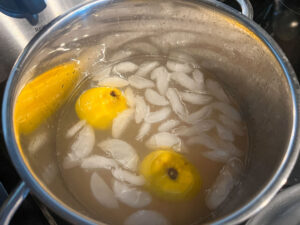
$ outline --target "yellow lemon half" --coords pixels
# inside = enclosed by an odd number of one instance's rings
[[[74,63],[67,63],[55,67],[49,70],[38,76],[27,84],[25,86],[21,91],[17,98],[15,107],[14,112],[14,119],[16,127],[20,133],[26,134],[30,133],[34,130],[44,121],[54,113],[65,101],[75,86],[79,76],[79,71],[77,65]]]
[[[162,198],[167,200],[178,201],[188,199],[194,196],[199,192],[201,184],[200,176],[196,168],[183,156],[171,150],[158,150],[151,153],[145,157],[141,164],[140,169],[140,173],[145,177],[146,181],[147,188],[158,196]]]
[[[121,112],[127,108],[126,100],[119,89],[115,88],[107,87],[96,87],[98,88],[93,88],[86,91],[80,95],[76,102],[75,108],[77,114],[80,119],[85,120],[92,126],[98,129],[102,129],[102,130],[110,128],[112,124],[113,119]]]

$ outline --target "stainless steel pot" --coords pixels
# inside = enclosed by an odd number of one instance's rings
[[[300,219],[299,215],[300,205],[299,201],[300,199],[300,185],[297,184],[293,186],[286,189],[282,191],[274,198],[272,200],[268,205],[255,216],[248,220],[247,225],[279,225],[284,224],[295,225],[300,223]]]
[[[202,67],[212,72],[235,94],[247,123],[249,131],[249,151],[246,170],[239,186],[233,190],[228,198],[205,223],[220,224],[235,224],[245,220],[263,208],[271,199],[285,182],[296,161],[299,150],[299,85],[294,72],[284,54],[268,34],[251,20],[252,10],[244,8],[250,2],[239,0],[246,16],[219,2],[209,0],[193,1],[181,1],[99,1],[91,2],[55,20],[33,39],[19,57],[10,75],[4,95],[2,120],[5,139],[10,156],[23,181],[2,209],[0,216],[0,224],[6,224],[29,191],[59,215],[75,224],[88,224],[101,223],[101,218],[90,214],[68,193],[59,174],[55,178],[54,185],[49,185],[35,164],[17,144],[13,123],[13,111],[16,98],[21,89],[36,72],[42,71],[66,60],[81,55],[77,51],[85,44],[105,46],[105,57],[112,60],[112,52],[116,49],[126,50],[126,43],[141,38],[150,38],[157,48],[160,54],[166,54],[175,49],[179,49],[192,55]],[[55,163],[54,145],[44,146],[43,154]],[[103,53],[98,62],[100,67],[106,64]],[[144,49],[150,56],[158,53]],[[68,45],[70,50],[65,50]]]

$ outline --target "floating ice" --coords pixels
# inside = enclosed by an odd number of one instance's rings
[[[175,135],[167,132],[162,132],[155,134],[148,139],[146,143],[146,146],[151,149],[159,149],[157,148],[166,149],[172,149],[175,151],[180,152],[182,143],[181,144],[181,139],[179,138]]]
[[[152,89],[146,89],[145,94],[145,99],[150,103],[154,105],[163,106],[168,105],[169,103],[167,99],[163,96],[159,94],[155,91]]]
[[[202,72],[198,69],[195,69],[192,74],[192,76],[195,82],[200,86],[204,88],[205,84],[204,83],[204,76]]]
[[[179,72],[188,73],[192,72],[193,69],[192,68],[188,63],[181,63],[173,61],[168,61],[166,65],[169,70],[175,72]]]
[[[171,79],[173,80],[180,85],[185,88],[192,91],[198,91],[202,90],[202,87],[195,82],[191,77],[186,74],[182,72],[175,72],[171,73]]]
[[[81,120],[79,121],[75,124],[67,131],[66,136],[68,138],[73,137],[79,130],[83,128],[86,123],[86,121],[85,120]]]
[[[145,180],[143,176],[134,174],[128,171],[124,170],[120,168],[118,168],[113,170],[112,171],[112,175],[118,180],[123,181],[121,182],[126,182],[132,185],[137,186],[141,186],[145,184]]]
[[[210,149],[214,150],[218,150],[219,146],[217,141],[213,138],[206,134],[202,133],[200,134],[198,134],[198,136],[191,137],[187,140],[187,144],[190,145],[192,145],[197,144],[202,145]]]
[[[145,62],[140,65],[138,71],[134,74],[141,77],[144,77],[148,75],[153,70],[158,66],[159,66],[159,62],[155,61],[151,62]]]
[[[149,123],[156,123],[164,120],[170,115],[171,111],[172,110],[168,107],[164,107],[159,110],[154,112],[150,112],[145,118],[145,121]]]
[[[212,210],[216,209],[227,197],[234,186],[236,182],[234,178],[226,166],[224,166],[221,171],[213,185],[208,192],[208,193],[205,200],[207,207]]]
[[[118,88],[127,86],[129,83],[128,81],[122,78],[115,76],[111,77],[105,78],[103,80],[99,81],[98,85],[103,86],[114,87],[118,87]]]
[[[87,158],[83,159],[81,163],[81,167],[85,169],[105,169],[110,170],[114,168],[118,168],[118,163],[113,159],[108,158],[103,156],[97,155],[92,155]]]
[[[218,102],[210,104],[212,107],[218,110],[224,114],[231,119],[235,121],[240,122],[241,120],[241,116],[239,112],[233,107],[230,105],[226,103]]]
[[[75,140],[72,144],[71,147],[71,151],[67,156],[64,162],[64,169],[71,168],[78,165],[78,161],[89,155],[92,151],[94,147],[95,143],[95,134],[93,129],[90,125],[86,124],[78,133],[75,138]]]
[[[114,118],[112,126],[112,137],[115,138],[119,138],[124,132],[128,127],[130,122],[133,120],[135,111],[133,110],[135,109],[127,109],[118,114],[119,115],[115,118]]]
[[[128,106],[130,107],[134,107],[136,103],[135,95],[133,91],[130,87],[127,87],[124,92],[124,93],[126,100]]]
[[[244,131],[241,125],[242,124],[239,124],[235,122],[231,119],[221,114],[219,117],[219,119],[224,125],[230,129],[237,135],[242,136],[244,135]]]
[[[233,134],[231,130],[218,123],[216,123],[217,132],[220,138],[224,140],[233,141],[235,140],[233,139],[235,139]]]
[[[188,115],[186,119],[186,122],[192,124],[194,124],[202,120],[206,119],[210,116],[212,111],[212,107],[209,105],[205,105],[207,106],[204,106],[199,110],[195,112]]]
[[[167,91],[169,84],[170,76],[170,72],[169,74],[165,67],[162,66],[157,68],[151,73],[151,78],[152,80],[156,80],[156,84],[158,91],[161,95],[165,95]]]
[[[112,208],[110,209],[118,208],[119,206],[118,202],[114,195],[114,194],[107,184],[105,182],[97,173],[93,173],[91,176],[91,179],[90,184],[92,193],[98,202],[103,206],[107,208]]]
[[[134,187],[132,187],[124,183],[114,180],[113,183],[113,190],[117,199],[118,199],[125,204],[133,208],[142,208],[150,204],[152,200],[151,196],[148,192],[140,190]]]
[[[242,161],[238,158],[237,157],[234,157],[230,158],[227,162],[227,164],[226,164],[228,168],[232,174],[232,175],[236,177],[240,175],[243,169],[243,165]]]
[[[203,132],[211,130],[214,126],[215,128],[215,121],[213,120],[203,120],[198,123],[192,126],[183,126],[173,129],[172,131],[175,135],[182,136],[190,137],[191,136],[200,134]]]
[[[46,131],[42,131],[34,135],[34,136],[30,141],[28,146],[28,150],[30,154],[34,154],[40,150],[42,149],[42,148],[47,142],[49,138],[48,133]]]
[[[219,146],[217,150],[221,150],[226,152],[232,156],[242,156],[242,153],[232,142],[226,141],[219,139],[218,141],[219,145],[218,143]]]
[[[68,156],[64,158],[63,163],[63,168],[66,169],[70,169],[75,167],[80,166],[81,162],[81,160],[77,159],[73,159],[71,154],[70,153],[67,155]]]
[[[138,132],[138,135],[136,136],[136,140],[140,141],[143,140],[144,137],[149,133],[151,128],[151,124],[146,122],[144,122],[141,126]]]
[[[116,52],[110,57],[110,61],[119,61],[123,59],[127,58],[133,55],[135,52],[131,50],[121,50]]]
[[[141,123],[147,115],[149,112],[149,105],[148,107],[143,97],[139,96],[136,96],[136,102],[135,119],[136,123]]]
[[[169,225],[169,223],[165,217],[158,213],[154,211],[150,210],[140,210],[132,214],[125,220],[124,225]]]
[[[102,65],[100,68],[95,67],[97,68],[92,69],[91,73],[94,74],[95,74],[92,78],[92,80],[97,82],[98,83],[99,83],[104,79],[109,77],[111,73],[112,67],[110,67],[110,66],[104,69],[102,69]]]
[[[42,179],[45,183],[49,185],[50,184],[54,181],[54,179],[58,176],[59,170],[56,163],[50,163],[50,164],[46,166],[43,170],[42,175]]]
[[[113,71],[117,73],[118,74],[122,74],[120,75],[131,73],[135,73],[133,72],[137,71],[138,67],[137,65],[131,62],[122,62],[118,64],[113,68]]]
[[[172,108],[175,113],[181,120],[185,120],[188,114],[188,112],[185,106],[181,100],[178,93],[177,89],[173,88],[168,88],[167,93],[166,95],[170,102]]]
[[[130,85],[135,88],[140,89],[151,88],[155,86],[153,82],[153,81],[147,79],[143,77],[135,75],[133,75],[128,78],[128,80]]]
[[[193,104],[198,105],[203,105],[209,103],[212,99],[212,97],[208,95],[204,94],[201,94],[189,92],[180,92],[180,95],[183,101]]]
[[[199,144],[197,145],[202,145],[210,149],[218,151],[223,151],[227,153],[231,156],[240,156],[243,154],[242,153],[233,143],[221,140],[222,139],[218,139],[218,140],[204,133],[202,133],[197,136],[191,137],[187,140],[187,144],[190,145]]]
[[[168,120],[160,125],[158,128],[158,131],[162,132],[166,132],[172,129],[180,124],[180,121],[179,120],[175,120],[171,119],[172,120]]]
[[[125,168],[135,171],[137,168],[139,158],[134,148],[127,143],[121,140],[117,139],[108,139],[99,143],[98,145],[102,150],[113,158],[118,162]]]
[[[228,103],[229,101],[228,97],[221,86],[220,85],[219,83],[213,80],[209,79],[207,79],[206,82],[206,86],[210,93],[217,99],[223,102],[224,102]]]
[[[214,150],[210,151],[207,151],[202,153],[203,156],[213,161],[218,162],[222,162],[224,163],[229,159],[230,155],[226,152],[218,150]]]

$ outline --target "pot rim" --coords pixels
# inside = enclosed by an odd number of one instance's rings
[[[286,217],[288,213],[289,209],[293,208],[296,204],[298,205],[299,204],[300,192],[300,185],[299,183],[285,189],[282,191],[275,197],[272,200],[265,208],[256,215],[249,220],[248,220],[246,225],[250,225],[265,224],[269,220],[269,225],[271,221],[268,218],[272,218],[272,219],[277,216],[277,220],[279,216],[281,216]],[[279,214],[279,209],[282,209],[280,213]],[[274,217],[271,216],[273,215]]]
[[[259,193],[246,204],[229,215],[210,221],[210,224],[234,224],[242,222],[262,209],[275,195],[284,184],[293,168],[298,156],[300,143],[299,138],[299,120],[298,116],[299,104],[299,85],[294,71],[285,55],[273,39],[258,25],[253,21],[239,13],[238,11],[220,2],[209,0],[201,0],[200,3],[213,7],[230,16],[239,23],[243,25],[256,34],[259,39],[265,44],[274,56],[284,72],[285,77],[288,83],[293,104],[293,120],[292,131],[287,150],[276,172],[270,180]],[[34,37],[20,54],[10,73],[6,86],[3,99],[2,112],[2,119],[4,138],[10,157],[17,171],[26,184],[36,196],[56,213],[72,223],[89,224],[94,224],[99,222],[78,213],[54,197],[51,193],[46,190],[30,171],[21,155],[16,142],[13,126],[13,98],[12,94],[20,76],[18,68],[22,67],[27,57],[42,39],[56,27],[63,23],[74,18],[78,15],[85,11],[89,11],[95,7],[111,3],[111,0],[95,0],[81,5],[50,22],[45,28]],[[195,1],[188,0],[196,3]]]

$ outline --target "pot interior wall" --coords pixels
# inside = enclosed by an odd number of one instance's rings
[[[146,38],[154,44],[159,50],[159,54],[167,55],[169,51],[176,49],[187,53],[195,57],[199,65],[215,74],[220,81],[228,88],[238,101],[249,130],[249,152],[247,159],[245,175],[241,178],[241,182],[224,203],[220,206],[215,215],[216,218],[223,217],[244,206],[266,186],[284,159],[291,134],[293,118],[292,103],[288,82],[279,64],[266,45],[250,30],[238,22],[232,16],[205,4],[179,1],[163,1],[151,2],[127,1],[108,5],[96,4],[94,8],[86,8],[53,27],[42,36],[29,52],[30,56],[25,60],[20,68],[15,96],[34,74],[38,74],[55,65],[76,57],[88,46],[96,45],[99,50],[105,46],[105,55],[108,59],[115,49],[126,49],[126,44],[137,40]],[[25,157],[32,171],[45,186],[45,189],[52,193],[59,201],[84,214],[84,210],[68,192],[65,187],[59,173],[51,183],[47,183],[47,176],[44,172],[48,165],[58,171],[55,152],[55,137],[43,150],[34,157]],[[52,51],[62,46],[71,50],[61,51]],[[101,216],[95,215],[88,215],[95,219],[101,220]],[[158,53],[150,50],[146,54],[155,55]],[[99,67],[104,65],[108,62],[99,62]],[[45,169],[39,166],[42,159]],[[137,52],[133,54],[138,55],[142,52]],[[55,125],[50,129],[55,129]],[[29,154],[25,151],[25,156]]]

